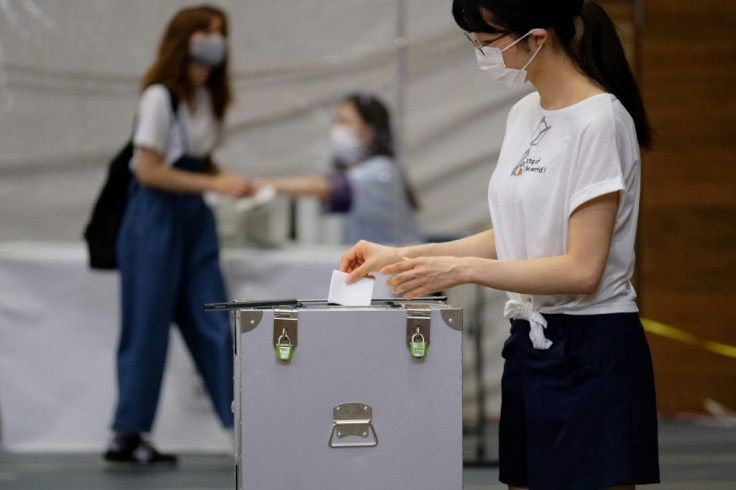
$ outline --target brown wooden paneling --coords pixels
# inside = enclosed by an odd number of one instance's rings
[[[733,368],[733,360],[704,350],[699,348],[654,335],[648,335],[650,346],[653,353],[658,404],[658,409],[661,413],[670,414],[687,412],[696,413],[703,412],[703,404],[706,399],[712,399],[728,407],[736,406],[736,372]]]
[[[736,263],[736,207],[731,208],[708,206],[703,206],[698,209],[663,204],[655,208],[642,212],[640,235],[641,244],[647,247],[640,250],[639,264],[640,280],[645,289],[642,293],[643,297],[658,298],[658,294],[665,293],[673,294],[684,293],[683,299],[689,294],[720,294],[734,290]],[[725,319],[736,320],[736,310],[724,308],[719,314]]]
[[[639,74],[649,113],[659,132],[654,151],[644,155],[638,251],[638,286],[642,316],[668,324],[704,338],[736,346],[736,95],[736,2],[717,0],[645,0],[646,20],[639,41]],[[708,398],[736,409],[736,360],[670,339],[649,335],[654,360],[660,412],[704,412],[703,403]]]

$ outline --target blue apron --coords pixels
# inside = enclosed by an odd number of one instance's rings
[[[117,242],[117,255],[121,279],[122,330],[117,356],[119,398],[113,426],[114,431],[136,433],[149,432],[153,424],[163,376],[171,322],[176,323],[211,396],[216,412],[225,428],[233,425],[231,406],[233,390],[232,336],[226,312],[203,312],[204,303],[227,300],[219,262],[219,248],[213,214],[200,195],[172,193],[141,186],[133,181],[126,211]],[[206,160],[185,156],[173,164],[177,168],[193,172],[205,172],[207,164]]]

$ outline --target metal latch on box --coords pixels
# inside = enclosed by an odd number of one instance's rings
[[[430,341],[430,320],[431,308],[425,304],[405,304],[407,312],[406,342],[412,357],[417,358],[422,358],[426,357]]]
[[[294,308],[276,308],[274,311],[274,319],[273,340],[277,360],[287,362],[291,360],[298,341],[298,310]]]
[[[344,403],[333,407],[333,424],[331,434],[329,441],[329,447],[334,448],[357,447],[373,447],[378,445],[378,439],[372,423],[372,407],[363,403]],[[342,442],[337,440],[352,436],[352,439]]]

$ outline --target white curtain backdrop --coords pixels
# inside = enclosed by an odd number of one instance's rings
[[[140,77],[152,61],[165,25],[177,9],[196,2],[169,0],[0,0],[0,240],[78,240],[109,160],[129,137]],[[263,2],[232,0],[213,2],[228,11],[231,27],[231,54],[236,102],[228,117],[226,143],[217,156],[224,166],[251,176],[307,174],[325,171],[326,134],[334,104],[345,91],[366,90],[380,93],[395,110],[398,78],[396,51],[398,0],[311,0]],[[408,55],[404,127],[405,167],[423,202],[420,217],[423,232],[430,237],[464,234],[489,225],[485,190],[502,139],[507,111],[523,92],[490,83],[476,67],[474,52],[452,20],[449,0],[408,0],[406,12]],[[277,219],[284,219],[283,207],[273,206]]]

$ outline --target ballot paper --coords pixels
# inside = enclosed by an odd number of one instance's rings
[[[355,283],[349,285],[345,283],[348,274],[334,269],[332,276],[328,298],[328,302],[348,306],[370,306],[375,280],[371,278],[365,278],[361,279]]]
[[[246,212],[257,208],[273,200],[277,194],[276,189],[272,186],[265,186],[257,191],[253,196],[246,198],[238,199],[235,204],[236,210],[240,212]]]

